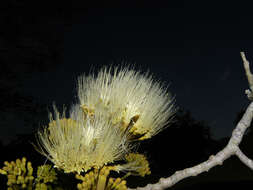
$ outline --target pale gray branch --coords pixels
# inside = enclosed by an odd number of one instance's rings
[[[191,176],[195,176],[203,172],[207,171],[215,166],[220,165],[227,159],[231,156],[234,155],[238,156],[239,159],[250,168],[253,169],[253,161],[248,158],[240,151],[239,145],[246,130],[250,125],[253,115],[253,101],[248,107],[242,118],[239,122],[234,130],[233,129],[232,135],[226,147],[215,155],[210,156],[208,160],[193,167],[178,171],[169,177],[165,178],[161,178],[158,183],[154,184],[149,184],[144,187],[138,187],[135,189],[128,188],[128,190],[162,190],[172,186],[178,182],[183,179]],[[243,61],[250,88],[247,92],[248,98],[252,100],[253,96],[252,97],[253,87],[253,76],[250,71],[249,64],[243,52],[241,54]]]
[[[247,60],[244,52],[240,52],[243,62],[245,70],[249,85],[250,91],[248,88],[245,92],[250,100],[253,100],[253,93],[252,95],[253,89],[253,76],[250,70],[249,64],[248,60]]]
[[[253,170],[253,161],[250,159],[238,148],[238,151],[237,149],[236,154],[241,161],[247,166],[251,169]]]

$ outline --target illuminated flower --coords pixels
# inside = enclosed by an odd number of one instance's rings
[[[86,171],[92,168],[100,168],[107,164],[121,159],[129,150],[131,148],[127,140],[128,136],[127,132],[123,132],[110,121],[108,117],[105,118],[103,113],[96,112],[96,115],[86,115],[78,105],[74,105],[71,110],[68,118],[66,118],[65,113],[60,114],[54,106],[54,117],[50,113],[50,122],[48,127],[43,127],[43,129],[38,132],[39,152],[46,156],[54,163],[55,167],[62,169],[67,173],[70,172],[75,172],[79,173],[83,171]]]
[[[128,173],[125,175],[138,175],[143,177],[146,175],[147,175],[151,174],[150,167],[149,169],[149,164],[146,157],[142,154],[136,153],[130,153],[125,156],[125,161],[128,163],[120,165],[116,165],[114,170],[118,172],[122,171]]]
[[[95,76],[94,74],[87,76],[81,76],[78,80],[78,97],[82,108],[88,114],[96,114],[96,111],[103,110],[103,112],[108,112],[108,115],[114,124],[118,123],[124,130],[129,129],[132,135],[132,138],[140,140],[146,139],[151,137],[159,132],[170,123],[172,117],[175,112],[173,101],[173,99],[165,86],[158,81],[154,80],[153,76],[148,73],[143,74],[128,67],[124,68],[110,68],[105,67]]]

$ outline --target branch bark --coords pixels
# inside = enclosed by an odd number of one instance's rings
[[[246,156],[239,148],[236,152],[237,157],[247,166],[251,169],[253,170],[253,161]]]
[[[249,127],[252,120],[253,114],[253,101],[248,107],[242,118],[239,122],[234,130],[233,129],[232,135],[226,147],[219,152],[215,155],[211,155],[208,160],[197,165],[196,166],[175,172],[174,174],[167,178],[160,178],[159,182],[155,184],[149,184],[144,187],[138,187],[134,189],[128,188],[128,190],[162,190],[171,187],[183,179],[191,176],[195,176],[203,172],[206,172],[213,167],[218,165],[222,165],[224,161],[233,155],[235,155],[248,167],[253,170],[253,161],[250,159],[240,150],[239,145],[247,128]],[[253,76],[251,72],[250,73],[249,63],[246,58],[244,52],[241,52],[241,55],[248,80],[249,84],[250,90],[246,90],[246,94],[251,101],[253,98]]]

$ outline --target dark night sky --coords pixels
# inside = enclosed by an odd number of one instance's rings
[[[251,23],[247,18],[247,11],[243,12],[241,8],[235,5],[230,9],[229,7],[206,5],[196,5],[163,3],[155,5],[148,2],[140,1],[136,3],[117,3],[112,6],[108,5],[104,6],[86,5],[82,6],[78,3],[70,5],[68,9],[60,8],[51,9],[47,11],[37,11],[41,5],[32,4],[28,7],[21,5],[17,9],[21,11],[16,14],[15,9],[5,10],[4,25],[5,32],[12,33],[11,44],[15,47],[15,43],[24,37],[41,41],[45,44],[56,44],[59,62],[54,69],[46,72],[31,72],[19,82],[23,85],[17,90],[26,95],[32,96],[42,103],[50,104],[54,101],[60,104],[67,104],[74,100],[75,92],[75,78],[82,73],[88,73],[91,68],[95,70],[103,65],[118,64],[123,61],[135,65],[143,70],[149,70],[159,79],[170,85],[170,90],[176,97],[176,105],[190,111],[195,119],[204,120],[208,123],[215,138],[229,136],[235,126],[233,122],[238,112],[249,104],[244,92],[247,87],[247,82],[239,52],[244,50],[248,59],[253,63],[253,41],[246,29]],[[1,127],[1,139],[6,140],[17,133],[29,131],[29,128],[22,128],[22,123],[14,114],[13,117],[6,117],[6,123],[12,123],[6,127]],[[2,35],[1,40],[8,44],[10,39],[6,39],[6,35]]]

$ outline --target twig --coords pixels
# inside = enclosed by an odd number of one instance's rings
[[[128,188],[128,190],[162,190],[166,188],[171,187],[181,180],[191,176],[195,176],[203,172],[207,171],[215,166],[220,165],[227,159],[231,156],[235,155],[246,165],[253,170],[253,161],[249,159],[246,155],[243,154],[239,147],[239,145],[246,130],[250,125],[253,115],[253,101],[248,107],[242,118],[239,122],[234,130],[233,129],[232,135],[226,147],[215,155],[210,156],[208,160],[193,167],[182,170],[176,172],[171,176],[167,178],[160,178],[159,182],[155,184],[149,184],[144,187],[138,187],[135,189]],[[246,58],[244,52],[241,52],[241,54],[249,84],[251,90],[247,90],[246,92],[249,99],[252,100],[253,96],[252,94],[253,90],[253,76],[251,72],[250,73],[249,63]]]
[[[236,152],[236,154],[241,161],[247,166],[251,169],[253,170],[253,161],[246,156],[239,148]]]
[[[248,80],[249,86],[250,89],[245,90],[245,92],[250,100],[253,100],[253,93],[252,95],[253,89],[253,76],[250,70],[249,64],[248,60],[247,60],[244,52],[240,52],[243,62],[246,74]]]

